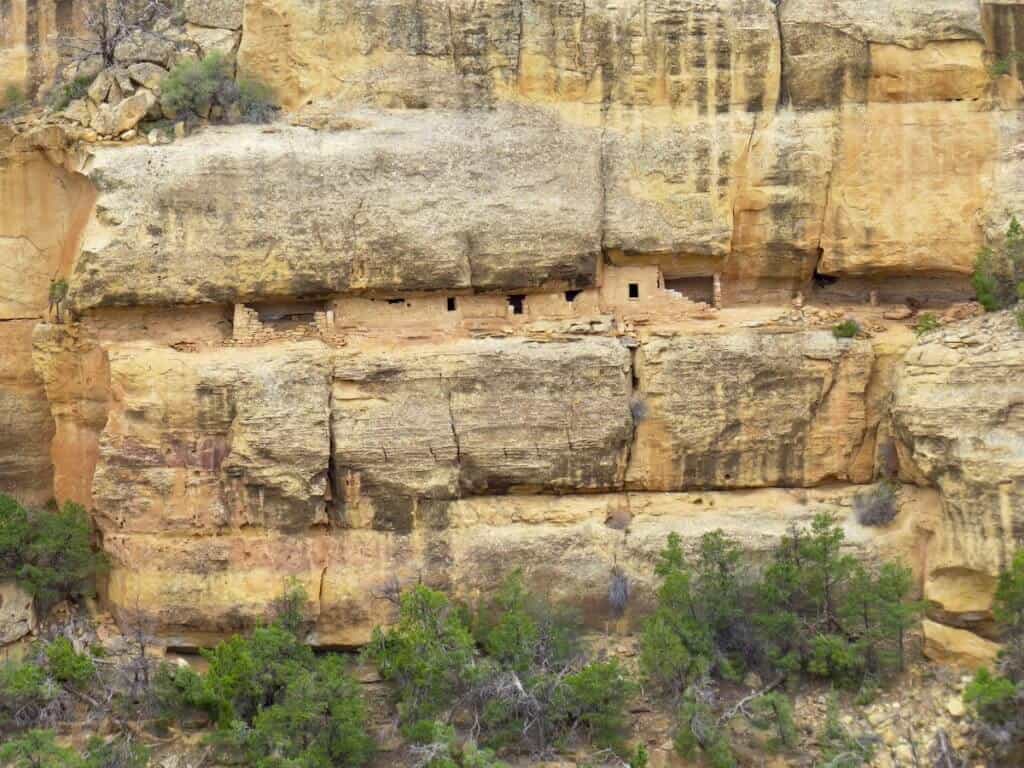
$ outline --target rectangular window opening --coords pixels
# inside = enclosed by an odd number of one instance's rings
[[[524,305],[525,295],[509,295],[507,298],[508,304],[512,309],[514,315],[522,315],[524,310]]]
[[[457,306],[457,302],[455,297],[447,297],[447,311],[452,312],[456,311]]]
[[[574,301],[577,296],[583,291],[579,290],[568,290],[564,292],[565,301],[570,302]]]
[[[639,283],[628,283],[628,299],[639,299]]]

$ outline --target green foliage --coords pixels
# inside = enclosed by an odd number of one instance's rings
[[[653,614],[646,620],[640,640],[640,667],[648,681],[659,691],[677,698],[693,682],[708,674],[711,668],[713,638],[711,628],[699,615],[692,587],[692,576],[685,563],[678,534],[671,533],[654,571],[662,580],[657,597],[657,606]]]
[[[627,701],[634,691],[634,687],[619,664],[614,660],[605,662],[594,662],[585,666],[579,671],[566,677],[564,699],[568,720],[585,728],[592,742],[599,747],[621,750],[625,733],[627,729],[626,708]]]
[[[236,745],[255,768],[281,768],[294,765],[306,768],[346,768],[365,764],[374,752],[373,742],[364,728],[366,715],[358,684],[346,671],[344,660],[335,654],[316,660],[312,670],[300,669],[288,680],[278,702],[262,709],[253,718],[251,728],[236,728],[232,733]]]
[[[49,643],[45,649],[45,655],[47,662],[47,669],[56,681],[80,688],[88,684],[96,676],[96,667],[89,655],[76,653],[70,639],[62,636]]]
[[[784,694],[777,692],[770,692],[756,699],[752,705],[756,714],[755,725],[762,728],[771,728],[775,731],[774,745],[779,748],[791,748],[797,745],[798,736],[793,718],[793,709],[791,701]]]
[[[861,329],[860,325],[856,320],[851,318],[843,321],[837,324],[833,327],[833,335],[837,338],[854,338],[860,333]]]
[[[821,768],[857,768],[868,765],[873,757],[873,749],[870,742],[856,738],[839,721],[838,701],[834,693],[829,698],[825,724],[817,740],[822,747],[824,762]]]
[[[710,707],[699,698],[692,687],[683,697],[678,716],[678,725],[673,741],[675,750],[681,756],[692,761],[701,753],[712,768],[735,768],[736,762],[728,737],[718,725]]]
[[[1016,217],[1012,217],[1007,230],[1003,244],[998,248],[985,248],[980,251],[976,259],[972,280],[978,302],[988,311],[995,311],[1009,307],[1017,303],[1020,298],[1021,285],[1024,281],[1024,231]]]
[[[22,553],[22,563],[17,573],[17,579],[34,597],[37,604],[44,612],[55,603],[64,598],[76,599],[94,594],[94,576],[104,569],[106,562],[103,556],[92,549],[90,521],[84,507],[67,501],[62,508],[53,512],[42,512],[30,515],[31,531]]]
[[[32,535],[27,511],[11,497],[0,494],[0,578],[15,578],[22,563],[22,555]]]
[[[70,502],[55,512],[29,512],[9,497],[0,494],[0,578],[13,578],[35,598],[37,606],[44,612],[60,599],[86,596],[93,594],[94,576],[106,565],[103,556],[92,549],[90,522],[83,507]]]
[[[940,323],[938,317],[932,313],[927,312],[920,315],[914,327],[914,330],[917,336],[921,336],[930,332],[936,330],[940,327]]]
[[[387,631],[375,628],[371,641],[364,652],[367,658],[376,664],[384,678],[396,682],[399,693],[398,707],[401,720],[408,734],[418,721],[433,720],[442,714],[465,684],[465,677],[473,664],[474,650],[473,638],[462,616],[443,594],[419,585],[401,595],[398,624]]]
[[[121,735],[108,740],[95,736],[90,739],[87,745],[82,768],[145,768],[149,765],[150,751],[147,747],[136,742],[129,737]]]
[[[5,112],[12,112],[17,110],[24,106],[27,101],[24,93],[20,88],[13,84],[9,84],[5,89],[3,102],[0,106],[0,111]]]
[[[387,632],[378,628],[364,654],[377,665],[385,679],[394,681],[404,735],[449,760],[466,759],[445,750],[438,731],[457,709],[475,724],[483,744],[493,747],[546,749],[556,742],[573,734],[584,735],[598,745],[622,751],[627,728],[626,703],[634,688],[623,669],[614,661],[587,661],[578,644],[578,621],[528,592],[518,571],[509,574],[494,598],[478,607],[470,635],[464,612],[451,605],[445,596],[420,585],[401,595],[398,623]],[[474,638],[487,655],[478,654]]]
[[[23,725],[26,721],[30,721],[43,705],[56,695],[57,689],[48,678],[46,672],[41,666],[28,662],[9,662],[0,663],[0,730],[8,729],[12,726]]]
[[[1014,62],[1022,60],[1024,57],[1020,52],[1011,52],[1006,55],[993,61],[989,68],[989,73],[993,78],[1005,75],[1010,74]]]
[[[229,61],[220,52],[210,52],[202,60],[184,59],[178,62],[161,82],[161,103],[173,113],[205,117],[209,114],[212,106],[218,105],[227,113],[236,112],[239,119],[251,122],[265,122],[271,118],[275,109],[269,88],[253,80],[242,80],[237,83],[233,80]]]
[[[48,96],[48,104],[52,110],[59,111],[65,109],[71,102],[85,97],[94,78],[90,76],[79,76],[69,82],[63,83],[52,90]]]
[[[998,671],[994,673],[985,668],[980,669],[965,691],[964,700],[975,712],[979,720],[976,729],[981,741],[991,752],[996,761],[1014,760],[1024,756],[1024,549],[1016,553],[1009,567],[1000,574],[993,605],[993,614],[1004,643],[998,659]]]
[[[255,629],[249,636],[234,636],[203,653],[209,667],[204,675],[189,668],[162,664],[154,678],[154,695],[166,719],[187,719],[201,714],[215,722],[218,729],[214,740],[232,753],[233,757],[257,768],[347,768],[364,765],[373,755],[373,743],[366,731],[366,714],[358,684],[348,673],[344,658],[335,654],[319,657],[295,635],[306,593],[291,584],[277,603],[285,609],[272,625]]]
[[[81,760],[73,751],[57,745],[54,733],[49,730],[31,730],[21,735],[7,740],[0,748],[0,766],[7,768],[80,768],[84,765]]]
[[[973,708],[979,718],[995,725],[1005,725],[1018,716],[1017,687],[1011,679],[997,675],[993,675],[987,668],[982,667],[977,672],[974,678],[965,690],[964,701]]]

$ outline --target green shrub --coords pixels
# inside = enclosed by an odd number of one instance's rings
[[[86,747],[82,768],[145,768],[149,765],[150,751],[146,746],[138,743],[130,737],[120,735],[108,740],[95,736],[90,739]]]
[[[627,728],[626,706],[628,698],[634,693],[634,686],[616,660],[605,662],[593,662],[565,678],[564,706],[570,723],[583,725],[594,745],[603,748],[611,748],[621,752]]]
[[[985,248],[980,251],[976,259],[972,280],[978,302],[988,311],[995,311],[1009,307],[1018,302],[1024,281],[1024,231],[1016,217],[1012,217],[1007,229],[1004,241],[999,248]]]
[[[985,668],[980,669],[965,691],[964,700],[974,711],[978,718],[975,729],[981,743],[989,752],[996,764],[1009,764],[1024,757],[1024,549],[1016,553],[1009,567],[1000,574],[993,605],[993,614],[1004,642],[997,661],[998,667],[996,674]]]
[[[776,747],[789,748],[796,746],[798,738],[796,727],[793,718],[793,709],[791,701],[784,694],[777,692],[770,692],[754,700],[752,707],[756,714],[755,725],[763,729],[770,728],[776,732],[773,742]]]
[[[105,558],[91,548],[91,523],[85,511],[80,505],[69,502],[54,512],[28,512],[9,497],[0,495],[0,578],[13,578],[35,598],[37,606],[44,612],[57,601],[66,598],[77,598],[93,594],[95,575],[105,567]]]
[[[26,104],[27,102],[24,92],[17,85],[9,84],[5,89],[3,102],[0,106],[0,111],[7,112],[12,112],[18,110]]]
[[[11,738],[0,747],[0,766],[7,768],[81,768],[83,764],[80,758],[71,750],[58,746],[53,732],[49,730],[31,730],[17,737]]]
[[[399,716],[408,734],[420,720],[432,721],[445,712],[465,685],[465,680],[474,658],[474,642],[462,614],[453,607],[444,595],[419,584],[401,596],[398,624],[387,631],[375,628],[371,641],[364,652],[367,658],[376,664],[383,678],[397,683]]]
[[[22,727],[34,721],[35,717],[43,706],[57,695],[57,690],[42,667],[30,662],[5,662],[0,665],[0,731],[8,730],[14,727]]]
[[[93,550],[91,542],[92,535],[89,518],[83,506],[67,501],[62,508],[53,512],[40,512],[30,516],[31,530],[22,554],[22,563],[16,574],[17,579],[35,599],[37,605],[44,612],[55,603],[65,598],[76,599],[94,594],[94,582],[96,574],[104,569],[106,562],[103,555]]]
[[[69,639],[65,637],[59,637],[47,645],[45,649],[45,655],[49,672],[56,681],[76,687],[83,687],[95,677],[96,667],[89,655],[77,653]]]
[[[209,668],[201,675],[189,668],[162,664],[158,669],[153,682],[154,696],[164,719],[185,720],[201,714],[217,725],[214,742],[230,752],[230,758],[258,768],[309,768],[352,767],[364,765],[373,755],[373,743],[366,730],[366,714],[359,685],[348,673],[345,660],[335,653],[318,658],[289,627],[300,614],[286,609],[281,619],[244,637],[235,635],[203,653]],[[278,604],[295,607],[305,594],[290,587]]]
[[[1005,725],[1015,719],[1018,715],[1017,687],[1011,679],[993,674],[986,668],[982,667],[977,672],[974,678],[965,690],[964,701],[973,708],[979,718],[993,725]]]
[[[650,684],[657,690],[674,698],[679,697],[690,684],[708,674],[712,668],[713,644],[711,627],[700,617],[692,586],[692,575],[685,563],[678,534],[671,533],[654,571],[661,579],[655,611],[645,622],[640,641],[640,667]]]
[[[868,765],[873,758],[874,750],[870,741],[855,737],[840,723],[837,697],[833,693],[828,700],[826,720],[817,740],[822,747],[824,761],[821,768],[857,768]]]
[[[938,329],[941,327],[938,317],[932,313],[927,312],[920,315],[913,329],[918,337]]]
[[[343,659],[335,654],[316,660],[312,670],[302,669],[288,679],[278,702],[263,708],[254,716],[250,728],[233,730],[233,742],[255,768],[276,768],[294,761],[305,768],[346,768],[364,765],[373,755],[374,745],[366,730],[366,715],[358,684],[348,673]]]
[[[736,762],[728,736],[718,725],[714,714],[709,706],[700,700],[694,690],[690,689],[683,697],[678,716],[678,724],[673,741],[675,751],[684,758],[692,760],[702,753],[711,768],[735,768]]]
[[[236,83],[232,77],[230,62],[220,52],[211,52],[201,60],[184,59],[174,66],[161,83],[161,102],[170,111],[176,114],[206,117],[215,104],[228,112],[236,109],[240,119],[250,122],[265,122],[272,118],[275,109],[270,89],[257,81],[244,79]]]
[[[854,338],[861,332],[861,328],[858,322],[854,319],[847,319],[833,326],[833,335],[837,338]]]
[[[90,76],[78,76],[69,82],[63,83],[52,90],[48,96],[48,103],[51,109],[58,111],[65,109],[71,102],[85,97],[94,78]]]

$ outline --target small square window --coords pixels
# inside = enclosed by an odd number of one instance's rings
[[[639,299],[639,283],[628,283],[628,299]]]

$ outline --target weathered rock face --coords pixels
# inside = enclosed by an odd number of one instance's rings
[[[330,366],[326,348],[318,342],[262,349],[224,350],[219,353],[197,354],[156,347],[115,347],[109,350],[112,401],[106,425],[99,441],[99,459],[93,485],[93,501],[103,530],[156,532],[171,531],[213,532],[220,528],[252,526],[270,529],[295,530],[324,522],[329,441],[328,434]]]
[[[79,235],[92,205],[91,187],[85,179],[69,172],[63,165],[64,160],[62,143],[45,131],[29,136],[4,135],[0,128],[0,492],[14,494],[27,503],[43,503],[53,496],[53,472],[49,449],[54,428],[47,397],[32,365],[32,329],[49,311],[51,284],[66,273],[76,254]]]
[[[212,131],[169,147],[138,147],[97,153],[90,175],[101,191],[97,214],[75,268],[71,299],[79,310],[95,306],[221,302],[258,297],[320,295],[340,292],[528,288],[553,280],[571,287],[593,284],[600,252],[600,200],[599,155],[591,134],[574,132],[535,113],[508,110],[486,115],[354,115],[351,130],[325,134],[302,129]]]
[[[865,394],[873,363],[870,344],[837,340],[829,331],[791,334],[741,333],[725,335],[708,334],[653,340],[641,346],[636,356],[641,416],[630,471],[630,486],[654,490],[673,490],[696,487],[800,486],[850,478],[850,466],[865,436]],[[715,370],[713,381],[703,374]]]
[[[145,605],[169,643],[200,644],[259,620],[289,574],[308,588],[319,643],[358,644],[390,613],[389,590],[421,579],[472,600],[518,564],[532,583],[606,621],[608,580],[617,568],[637,586],[627,623],[649,597],[651,562],[671,530],[688,541],[721,526],[760,553],[791,524],[826,508],[848,520],[856,488],[898,467],[903,485],[898,521],[880,532],[846,524],[857,552],[898,557],[913,565],[933,606],[928,641],[935,655],[977,654],[946,624],[986,633],[995,572],[1021,540],[1020,334],[1007,319],[975,320],[914,341],[904,301],[938,308],[969,296],[968,276],[979,248],[1000,238],[1012,213],[1024,211],[1023,5],[966,0],[679,0],[617,4],[370,0],[187,0],[180,29],[169,20],[124,42],[103,74],[65,117],[109,137],[159,115],[160,78],[179,56],[215,50],[274,89],[286,112],[273,126],[204,127],[185,139],[90,144],[87,160],[70,154],[59,128],[33,140],[11,137],[0,166],[0,418],[0,486],[34,502],[74,498],[92,509],[113,562],[108,596],[119,610]],[[37,82],[61,62],[35,59],[23,13],[0,60],[0,81]],[[866,327],[856,340],[836,340],[830,329],[848,312]],[[71,294],[59,314],[50,307],[51,283],[66,276]]]
[[[929,547],[925,593],[943,617],[975,626],[988,619],[998,570],[1008,564],[1015,548],[1024,545],[1024,337],[1010,313],[1001,313],[928,334],[908,354],[894,394],[893,417],[908,474],[938,487],[942,495],[942,520]]]
[[[131,611],[136,605],[150,607],[170,643],[181,645],[201,644],[262,619],[286,577],[296,578],[314,598],[309,608],[315,621],[314,643],[351,646],[366,642],[374,624],[393,616],[392,589],[419,580],[471,601],[488,592],[515,567],[521,567],[530,584],[556,601],[576,605],[595,624],[609,620],[608,591],[614,572],[627,576],[633,589],[626,621],[644,615],[653,594],[653,565],[670,531],[680,533],[687,548],[695,547],[701,534],[720,527],[758,555],[770,549],[791,523],[808,523],[816,512],[827,510],[848,517],[854,487],[820,492],[765,491],[734,493],[479,497],[443,503],[445,527],[426,526],[407,533],[361,530],[254,536],[244,533],[196,538],[188,535],[108,534],[104,541],[115,562],[110,588],[113,604]],[[850,522],[846,525],[853,550],[864,557],[912,551],[913,525],[908,514],[901,525],[879,534]]]
[[[373,527],[408,529],[417,515],[430,514],[426,501],[512,492],[556,493],[621,489],[633,427],[630,411],[630,352],[616,340],[602,338],[560,343],[536,343],[519,340],[485,340],[378,351],[353,348],[336,354],[332,395],[333,460],[341,512],[354,525],[372,509]]]

